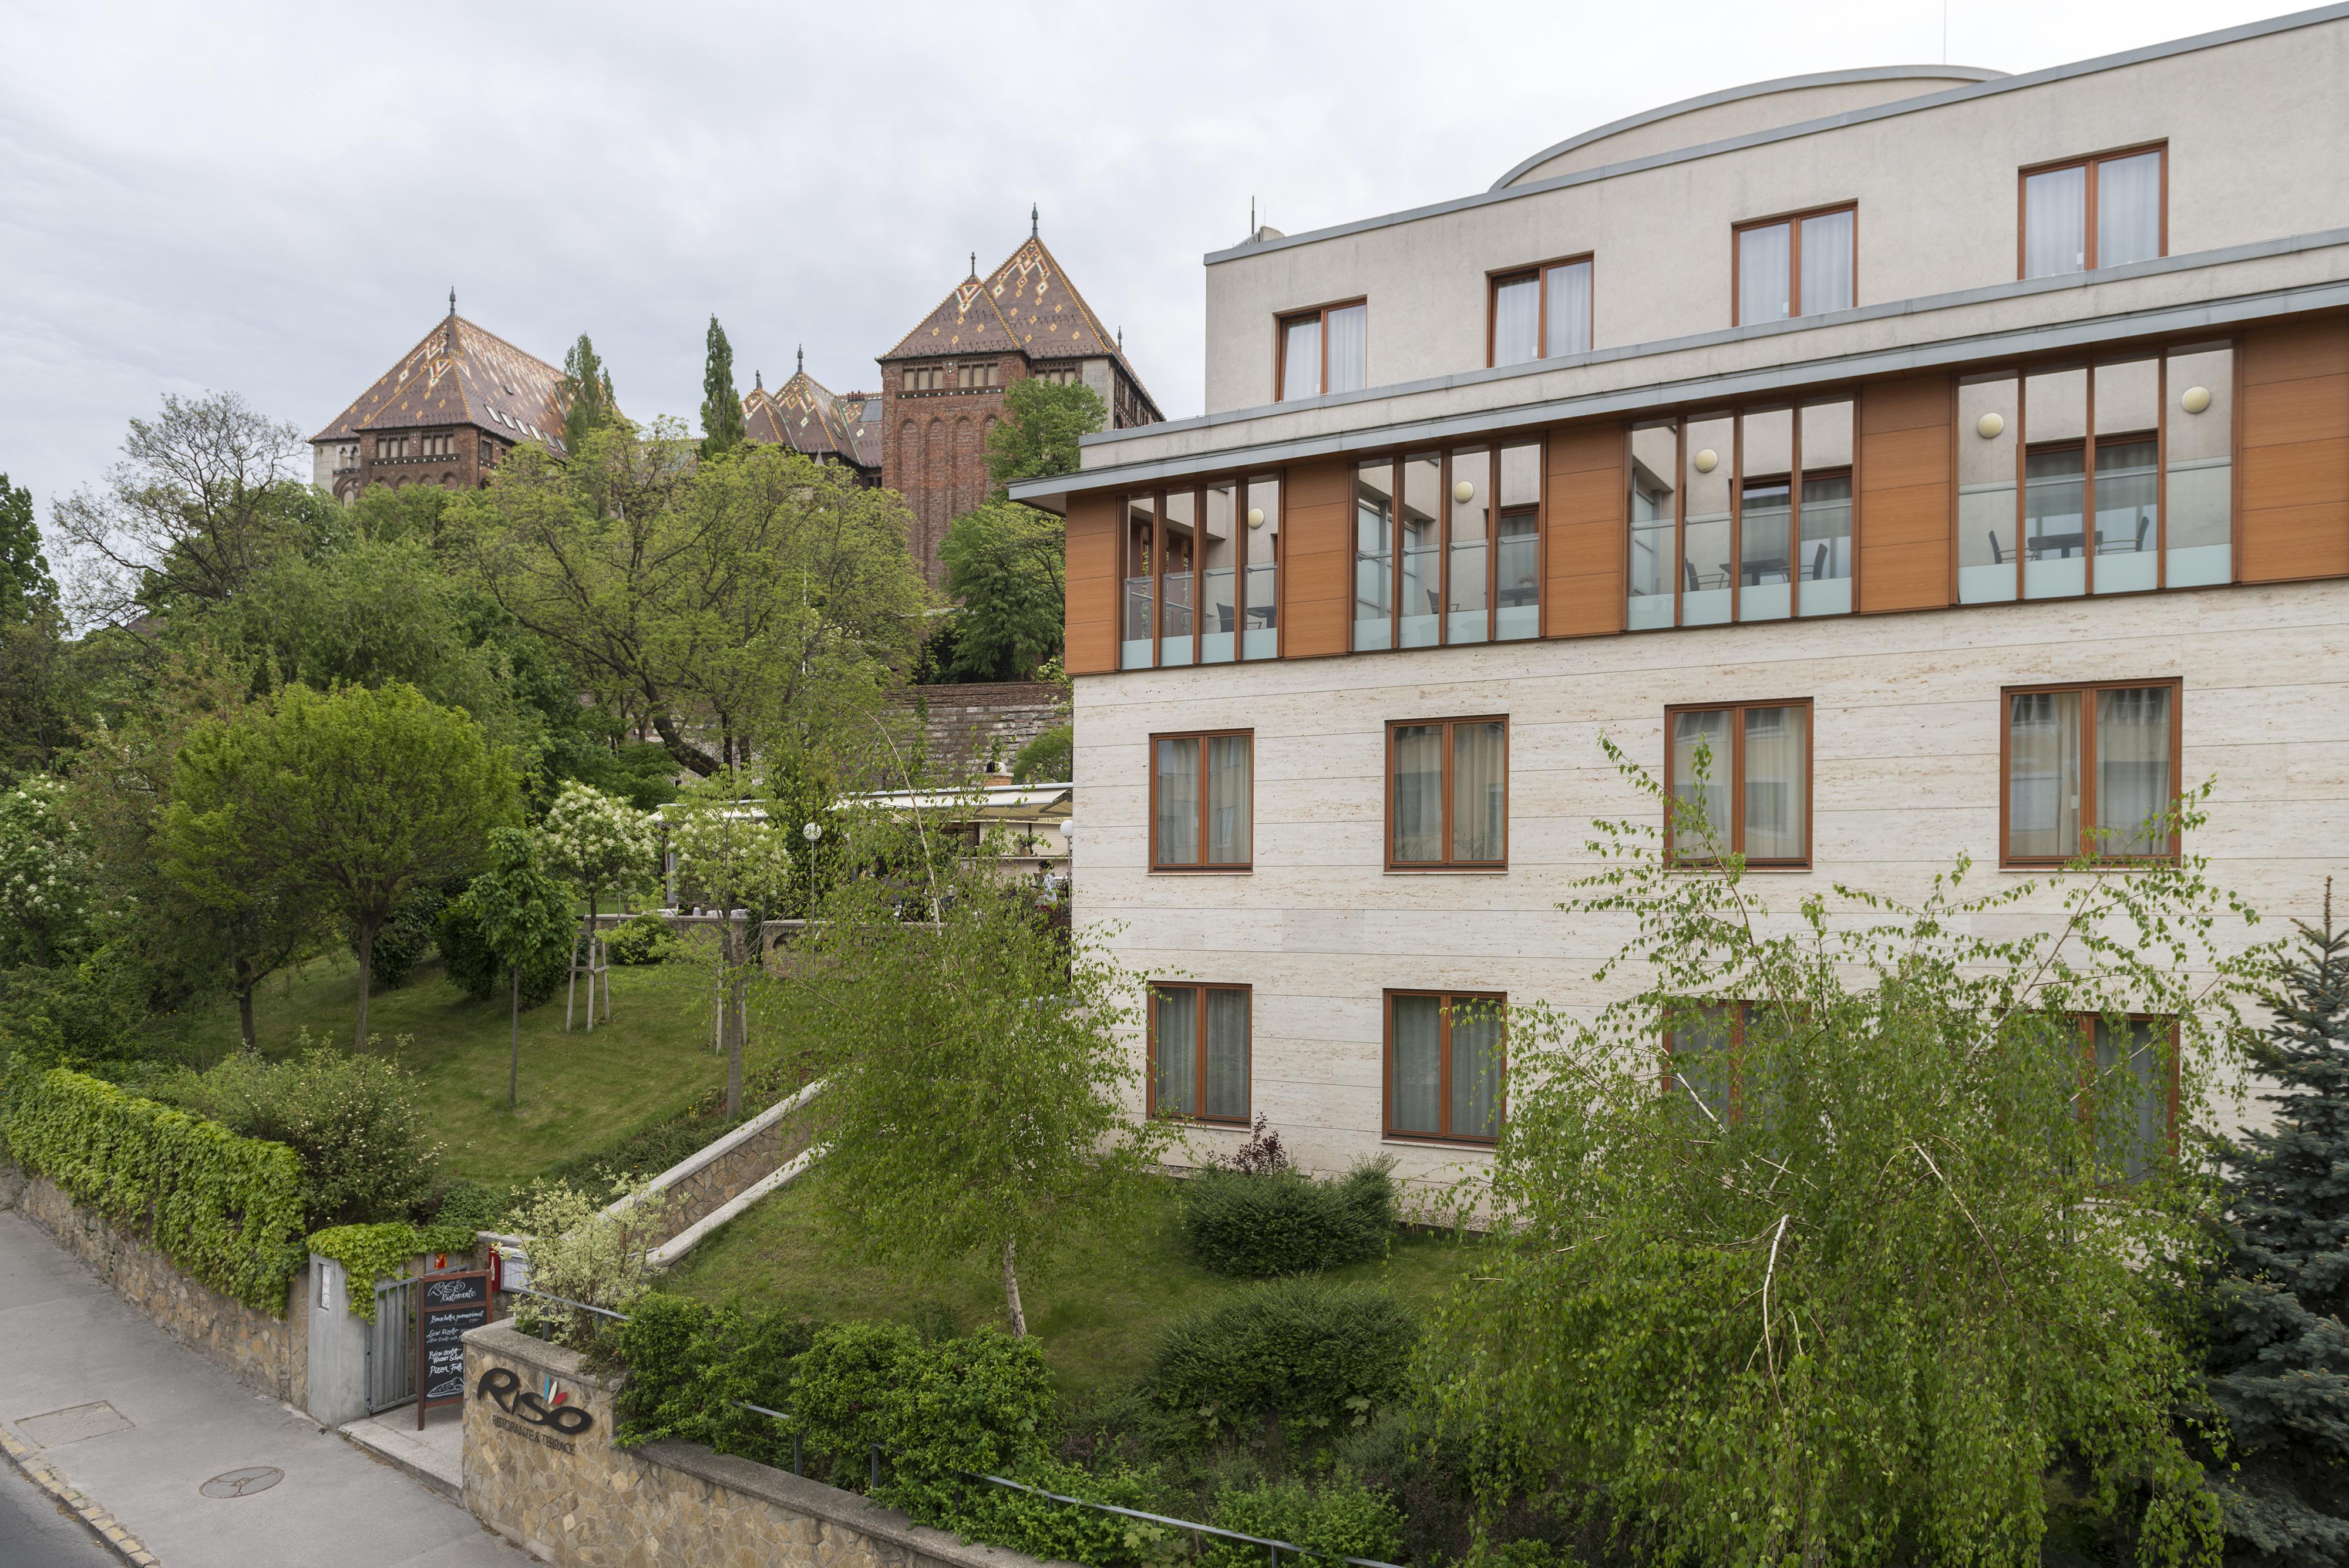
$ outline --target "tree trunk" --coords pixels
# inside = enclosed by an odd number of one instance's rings
[[[355,1052],[366,1050],[370,996],[372,944],[375,939],[377,921],[362,921],[359,931],[359,981],[357,1026],[355,1039]]]
[[[254,971],[250,959],[246,955],[239,954],[234,961],[243,1047],[248,1052],[257,1050],[254,1002],[254,993],[260,978]]]
[[[592,1033],[595,1021],[597,976],[595,968],[597,909],[595,890],[591,888],[585,931],[585,960],[587,967],[586,1031]]]
[[[518,961],[512,968],[512,1037],[510,1060],[509,1106],[510,1115],[516,1109],[518,1081],[519,1044],[519,1000],[520,971]]]
[[[725,911],[721,953],[727,964],[727,982],[720,992],[721,1031],[727,1043],[728,1059],[726,1113],[729,1122],[740,1119],[741,1113],[743,1068],[742,983],[740,950],[731,908]]]
[[[677,762],[698,776],[706,778],[719,771],[720,763],[708,753],[686,740],[671,716],[665,712],[656,711],[650,715],[651,724],[664,746]]]
[[[1012,1335],[1024,1338],[1027,1329],[1015,1266],[1016,1240],[1007,1238],[1003,1256],[1003,1280]]]

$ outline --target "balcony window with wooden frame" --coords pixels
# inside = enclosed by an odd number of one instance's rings
[[[1856,302],[1856,202],[1739,224],[1733,227],[1733,326],[1754,325],[1851,308]]]
[[[1153,871],[1244,872],[1252,869],[1252,731],[1153,736],[1150,785],[1151,867]]]
[[[1713,854],[1695,827],[1694,812],[1701,807],[1717,849],[1744,857],[1746,865],[1758,867],[1806,868],[1811,862],[1812,703],[1805,701],[1666,709],[1665,793],[1682,811],[1668,814],[1668,857],[1677,864],[1710,864]]]
[[[1843,396],[1812,403],[1723,411],[1636,424],[1627,434],[1629,545],[1626,628],[1634,630],[1849,614],[1856,565],[1854,490],[1854,402]]]
[[[1153,982],[1148,1017],[1148,1111],[1151,1116],[1247,1127],[1250,1117],[1250,1050],[1251,990],[1246,986]]]
[[[1502,366],[1587,352],[1592,348],[1592,258],[1586,255],[1492,275],[1488,286],[1488,366]]]
[[[1385,993],[1384,1128],[1387,1137],[1489,1145],[1496,1140],[1505,1116],[1506,997],[1501,994],[1392,990]]]
[[[1398,722],[1388,724],[1387,864],[1389,870],[1469,869],[1485,871],[1506,869],[1508,739],[1506,718],[1484,718]]]
[[[2056,867],[2082,857],[2116,866],[2177,861],[2180,850],[2174,822],[2158,822],[2176,805],[2181,763],[2181,683],[2173,680],[2090,682],[2007,690],[2002,694],[2001,825],[2002,864],[2013,867]]]
[[[1125,496],[1123,504],[1118,615],[1121,669],[1164,668],[1270,659],[1278,656],[1282,480],[1277,474],[1226,476],[1198,484]]]
[[[1353,648],[1354,651],[1525,639],[1539,636],[1542,574],[1542,445],[1537,441],[1385,456],[1359,462],[1354,470]]]
[[[1358,299],[1280,316],[1276,322],[1276,401],[1361,389],[1367,386],[1367,301]]]
[[[2019,195],[2018,276],[2025,279],[2097,270],[2167,254],[2166,144],[2128,149],[2029,168],[2021,171]]]

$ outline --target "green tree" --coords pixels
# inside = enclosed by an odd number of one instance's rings
[[[0,623],[20,623],[31,618],[38,607],[55,603],[57,590],[41,549],[41,540],[30,491],[11,485],[7,474],[0,471]]]
[[[533,836],[518,828],[493,829],[489,841],[490,867],[473,879],[460,901],[480,931],[484,945],[511,971],[509,1112],[515,1110],[518,1094],[519,1021],[523,971],[569,947],[573,940],[570,900],[563,887],[537,868]]]
[[[518,816],[516,781],[507,757],[486,743],[480,727],[464,712],[434,705],[405,683],[375,689],[347,687],[323,693],[298,683],[251,706],[235,722],[190,737],[191,767],[231,781],[233,829],[240,843],[266,847],[286,884],[316,897],[347,923],[357,940],[361,972],[354,1048],[365,1048],[375,938],[409,889],[469,875],[479,865],[486,835]]]
[[[2278,1090],[2261,1096],[2274,1110],[2272,1125],[2224,1149],[2224,1269],[2219,1279],[2208,1364],[2210,1393],[2224,1416],[2237,1459],[2234,1474],[2221,1484],[2229,1534],[2244,1561],[2263,1563],[2349,1563],[2349,933],[2333,925],[2329,883],[2322,927],[2297,922],[2300,942],[2270,1003],[2274,1020],[2253,1052],[2255,1066]]]
[[[595,973],[600,944],[595,924],[601,894],[610,892],[616,901],[651,879],[657,840],[650,819],[626,802],[585,784],[566,784],[550,808],[539,834],[543,857],[553,874],[578,888],[586,898],[581,937],[590,958],[587,1023],[592,1030],[595,1011]],[[608,991],[605,999],[605,1017],[610,1017]]]
[[[1065,525],[1058,516],[1016,503],[999,501],[984,504],[954,522],[940,547],[949,591],[960,603],[947,676],[953,680],[1024,680],[1060,649],[1063,631]]]
[[[713,313],[706,337],[706,359],[701,421],[704,435],[700,449],[703,458],[714,458],[744,443],[745,436],[741,402],[734,379],[732,350],[726,333]]]
[[[1600,824],[1600,868],[1562,909],[1632,933],[1598,973],[1632,977],[1641,990],[1586,1017],[1510,1010],[1507,1116],[1488,1184],[1473,1191],[1494,1231],[1491,1252],[1439,1316],[1419,1369],[1449,1435],[1472,1446],[1485,1510],[1537,1493],[1602,1509],[1643,1562],[2038,1564],[2054,1480],[2068,1480],[2128,1535],[2137,1563],[2207,1561],[2218,1544],[2218,1504],[2169,1420],[2198,1383],[2177,1296],[2145,1262],[2208,1255],[2198,1213],[2209,1194],[2159,1136],[2161,1088],[2174,1067],[2182,1106],[2198,1107],[2224,1075],[2269,954],[2240,945],[2250,913],[2211,886],[2200,857],[2127,877],[2073,875],[2043,890],[2061,919],[2011,936],[2025,887],[1971,896],[1963,860],[1914,908],[1840,886],[1774,912],[1703,820],[1701,790],[1670,807],[1682,848],[1668,864],[1652,822]],[[1493,1023],[1456,1010],[1450,1029],[1455,1075],[1464,1029],[1495,1039]],[[2209,786],[2172,814],[2190,843]],[[2132,1030],[2130,1013],[2176,1017],[2178,1034]],[[1609,748],[1618,764],[1665,816],[1661,790]]]
[[[780,913],[791,892],[796,836],[755,781],[739,770],[730,769],[693,784],[665,814],[679,877],[700,900],[715,901],[722,916],[718,961],[719,1030],[728,1061],[726,1108],[729,1120],[740,1116],[748,1012],[746,998],[751,966],[758,957],[752,940],[763,920]]]
[[[567,454],[579,453],[589,433],[614,425],[619,419],[609,371],[594,348],[589,335],[583,333],[566,353],[558,389],[564,407],[564,448]]]
[[[1003,397],[1004,417],[988,435],[987,456],[989,476],[999,496],[1012,481],[1077,472],[1080,438],[1104,429],[1108,412],[1100,396],[1081,382],[1064,383],[1025,378],[1011,381]]]

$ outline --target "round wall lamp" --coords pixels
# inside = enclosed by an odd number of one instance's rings
[[[1253,529],[1262,527],[1267,518],[1263,508],[1250,508],[1246,517],[1248,526]]]
[[[2005,426],[2003,416],[1996,412],[1986,412],[1979,418],[1976,428],[1979,435],[1983,440],[1994,439],[2003,432]]]
[[[1454,487],[1454,497],[1456,503],[1464,505],[1473,500],[1476,493],[1475,483],[1466,480],[1460,480]]]
[[[2186,389],[2180,398],[2180,407],[2189,414],[2200,414],[2208,410],[2211,402],[2211,393],[2208,388],[2197,385]]]
[[[1719,462],[1718,453],[1712,449],[1702,449],[1696,453],[1693,460],[1693,464],[1697,472],[1703,473],[1709,473],[1714,471]]]

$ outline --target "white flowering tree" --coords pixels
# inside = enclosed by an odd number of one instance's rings
[[[543,857],[548,873],[578,888],[587,900],[581,941],[588,980],[587,1023],[591,1030],[595,1022],[597,979],[607,968],[595,922],[602,896],[609,892],[616,905],[631,890],[649,885],[656,876],[657,832],[651,817],[616,796],[574,781],[565,784],[550,809],[540,831]],[[571,990],[574,996],[582,963],[574,957]],[[605,1020],[611,1015],[607,980],[604,1001]],[[570,1002],[566,1002],[566,1030],[569,1026]]]
[[[87,924],[90,910],[93,867],[85,833],[71,820],[67,809],[65,785],[50,776],[35,774],[15,788],[0,793],[0,965],[24,962],[45,968],[55,962]]]
[[[752,953],[750,937],[763,915],[781,907],[788,893],[792,867],[789,826],[775,819],[769,802],[753,796],[754,782],[731,769],[698,783],[664,811],[679,874],[721,908],[719,1029],[728,1058],[727,1114],[730,1119],[740,1116],[746,1027],[744,996]]]

